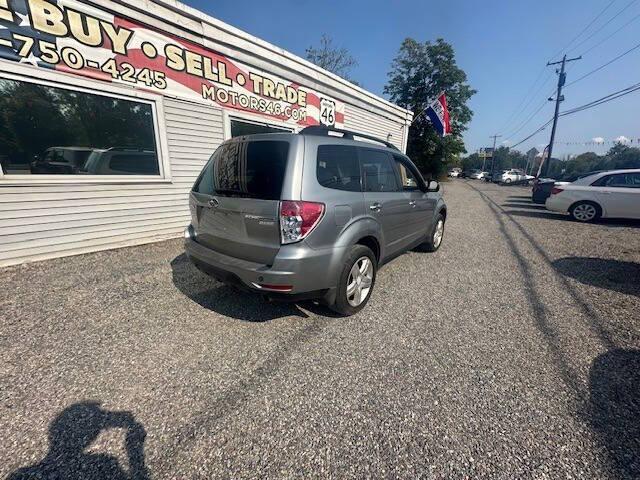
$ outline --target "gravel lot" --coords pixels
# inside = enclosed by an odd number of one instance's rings
[[[42,478],[183,478],[384,477],[423,478],[640,478],[640,223],[608,222],[595,225],[579,225],[528,202],[529,189],[457,180],[445,185],[450,214],[443,247],[436,254],[409,252],[382,268],[370,305],[356,317],[337,318],[315,304],[272,305],[209,280],[188,263],[178,240],[9,268],[0,273],[0,477],[24,478],[41,473]]]

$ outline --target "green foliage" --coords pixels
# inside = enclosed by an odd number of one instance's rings
[[[632,168],[640,168],[640,149],[631,147],[621,144],[616,144],[606,154],[601,156],[591,152],[587,152],[579,155],[567,161],[561,161],[554,158],[549,167],[549,178],[565,179],[593,171]]]
[[[481,156],[476,153],[470,155],[462,160],[463,169],[481,169],[484,164],[485,171],[491,171],[493,166],[494,171],[503,170],[513,168],[518,168],[524,170],[528,164],[528,159],[526,155],[516,150],[511,150],[507,147],[500,147],[496,149],[494,161],[490,156],[485,161]]]
[[[592,152],[583,153],[567,161],[562,161],[554,158],[550,163],[548,177],[563,180],[575,177],[582,174],[593,171],[632,168],[640,168],[640,149],[631,147],[621,144],[617,144],[610,149],[608,153],[602,156]],[[511,150],[506,147],[496,148],[495,171],[513,168],[525,169],[527,165],[531,168],[527,155],[515,150]],[[460,163],[464,169],[482,169],[484,159],[475,153],[462,159]],[[491,171],[491,158],[488,158],[485,165],[486,170]],[[536,174],[540,159],[536,159],[532,175]]]
[[[421,43],[411,38],[407,38],[403,41],[398,54],[392,64],[388,82],[384,90],[392,102],[411,110],[416,115],[420,114],[442,91],[446,92],[452,127],[452,134],[442,139],[433,128],[425,115],[418,116],[409,130],[407,153],[423,172],[431,176],[439,176],[445,169],[446,163],[455,162],[460,154],[466,152],[462,136],[473,114],[466,102],[477,92],[467,84],[467,74],[456,65],[454,48],[441,38],[434,42]]]

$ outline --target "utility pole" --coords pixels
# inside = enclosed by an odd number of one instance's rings
[[[553,146],[554,142],[559,114],[560,103],[565,100],[562,94],[562,88],[566,82],[566,76],[565,69],[566,63],[582,59],[581,56],[569,59],[568,60],[565,53],[562,60],[558,62],[548,62],[546,66],[561,65],[560,71],[556,70],[559,75],[557,87],[555,110],[550,141],[548,148],[548,155],[547,160],[542,169],[541,175],[547,177],[552,155]],[[542,160],[544,162],[544,154]],[[551,102],[554,99],[550,98]]]
[[[499,135],[494,135],[489,137],[494,139],[493,140],[492,160],[491,165],[491,177],[493,177],[495,164],[495,158],[496,144],[497,138],[499,138],[503,135]]]

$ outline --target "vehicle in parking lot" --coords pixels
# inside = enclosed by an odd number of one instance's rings
[[[573,219],[583,222],[588,222],[603,218],[625,218],[640,219],[640,169],[628,169],[601,172],[583,177],[570,184],[553,187],[550,197],[546,201],[546,208],[550,210],[570,214]]]
[[[83,173],[95,175],[156,175],[159,173],[157,159],[155,151],[151,150],[128,148],[110,148],[106,149],[94,149],[87,159],[82,169]]]
[[[426,250],[435,251],[441,246],[447,212],[438,181],[426,182],[409,158],[387,142],[349,131],[309,126],[298,134],[276,133],[242,136],[224,142],[214,153],[197,180],[190,194],[191,223],[185,231],[185,250],[192,262],[203,271],[225,282],[272,296],[294,300],[313,298],[322,300],[335,310],[346,315],[354,314],[366,305],[374,287],[378,266],[394,256],[423,243]],[[355,139],[378,141],[380,145]]]
[[[483,171],[479,179],[483,180],[490,183],[492,175],[491,172],[487,171]]]
[[[489,175],[487,174],[489,173],[481,170],[474,170],[472,174],[471,174],[469,178],[474,179],[480,179],[484,178],[485,175]]]
[[[82,147],[67,146],[63,147],[52,147],[48,148],[40,155],[35,156],[34,160],[30,163],[30,170],[32,174],[76,174],[80,172],[90,154],[92,153],[93,149],[89,147]]]
[[[603,171],[594,171],[576,175],[572,175],[560,181],[549,178],[541,178],[533,180],[532,195],[532,202],[539,204],[545,204],[547,198],[549,197],[554,186],[560,186],[569,184],[581,178],[602,172]]]
[[[464,178],[475,179],[477,179],[477,175],[481,172],[480,171],[479,169],[471,169],[463,172],[463,174]]]
[[[460,176],[462,172],[462,169],[458,167],[456,167],[449,170],[448,175],[450,177],[456,178]]]
[[[503,172],[503,173],[500,179],[500,182],[505,184],[520,183],[534,177],[528,176],[520,170],[516,169],[511,169]]]

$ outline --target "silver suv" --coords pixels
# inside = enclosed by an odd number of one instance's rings
[[[397,255],[421,244],[429,251],[436,251],[441,245],[447,212],[437,181],[426,183],[411,160],[389,143],[358,133],[322,127],[309,127],[298,133],[276,133],[242,136],[224,142],[213,154],[195,183],[190,195],[191,223],[185,231],[186,254],[198,268],[221,281],[278,298],[285,297],[292,300],[319,299],[341,314],[352,315],[366,306],[374,287],[378,266]]]

